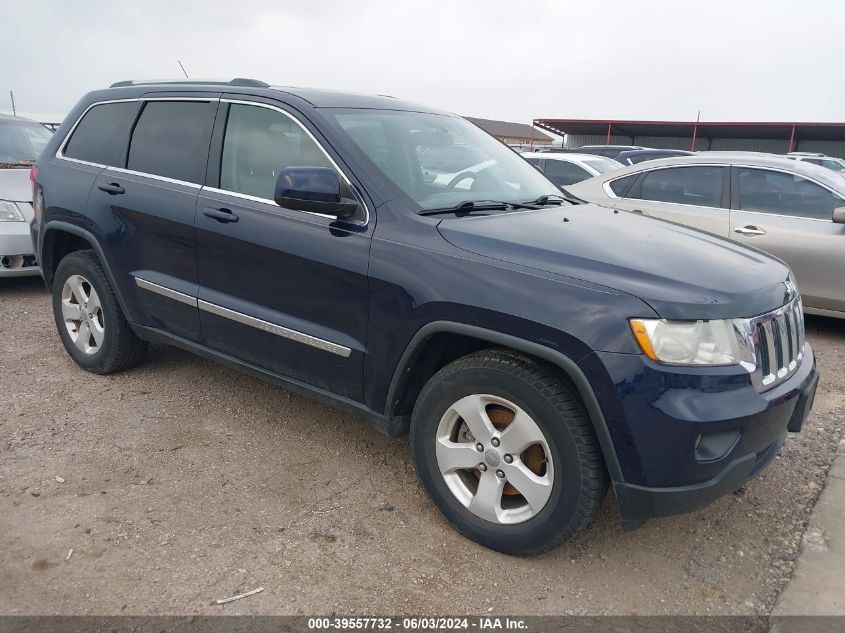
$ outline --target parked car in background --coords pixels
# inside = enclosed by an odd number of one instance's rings
[[[585,153],[603,156],[609,158],[616,159],[622,152],[629,151],[636,151],[648,149],[640,146],[628,145],[586,145],[574,150],[580,153]]]
[[[830,170],[805,162],[761,154],[714,153],[682,158],[664,159],[630,167],[567,187],[568,191],[580,198],[607,206],[667,220],[701,229],[774,254],[788,263],[796,275],[807,312],[845,318],[845,179]]]
[[[766,254],[693,230],[591,205],[570,203],[550,181],[502,143],[463,118],[394,98],[272,86],[241,78],[230,82],[120,83],[82,97],[41,155],[33,172],[36,201],[32,229],[59,336],[70,358],[87,371],[105,375],[140,363],[149,341],[175,345],[354,412],[391,436],[409,432],[413,465],[431,501],[457,529],[483,545],[512,554],[538,553],[559,545],[591,522],[612,482],[621,518],[629,529],[652,517],[694,510],[743,486],[777,457],[788,432],[798,431],[811,407],[818,379],[812,348],[804,340],[800,303],[788,265]],[[448,182],[424,181],[420,159],[436,147],[454,176]],[[760,344],[759,332],[769,332],[773,348]],[[315,459],[333,458],[318,447]]]
[[[32,186],[30,180],[30,169],[38,155],[52,137],[52,132],[38,122],[21,117],[0,115],[0,277],[35,275],[39,273],[30,236],[29,224],[33,218],[32,204]]]
[[[640,149],[636,150],[628,150],[620,152],[614,159],[624,165],[629,165],[636,164],[647,161],[673,157],[694,155],[693,152],[683,150],[665,149]]]
[[[819,153],[793,152],[786,155],[789,159],[815,164],[839,173],[845,176],[845,161],[841,158],[827,156]]]
[[[522,156],[546,175],[555,184],[562,187],[570,185],[598,175],[614,171],[623,166],[615,160],[596,155],[585,154],[524,152]]]

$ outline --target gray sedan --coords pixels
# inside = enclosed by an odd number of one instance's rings
[[[771,253],[787,262],[794,271],[807,313],[845,318],[845,178],[825,168],[772,155],[732,153],[714,153],[702,155],[651,161],[592,178],[565,188],[577,197],[606,206],[692,226]]]
[[[30,170],[39,153],[51,138],[52,132],[37,122],[20,117],[0,115],[0,278],[16,276],[39,275],[39,269],[36,263],[28,224],[33,220],[32,187],[30,180]]]

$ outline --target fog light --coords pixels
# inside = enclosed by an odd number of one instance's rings
[[[741,429],[728,429],[730,430],[717,431],[699,434],[695,443],[695,457],[698,462],[707,462],[719,460],[725,457],[737,444],[741,436]]]

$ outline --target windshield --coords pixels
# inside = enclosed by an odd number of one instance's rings
[[[560,195],[560,190],[520,156],[494,138],[462,118],[439,114],[380,110],[339,110],[332,113],[338,128],[346,134],[380,172],[423,210],[444,208],[468,202],[497,201],[510,203],[534,200],[545,195]]]
[[[50,140],[52,133],[46,127],[33,122],[10,119],[0,119],[0,168],[4,165],[26,166],[34,163],[41,151]]]
[[[619,169],[623,166],[616,161],[611,159],[604,160],[590,159],[584,159],[583,162],[590,167],[596,170],[600,174],[607,173]]]

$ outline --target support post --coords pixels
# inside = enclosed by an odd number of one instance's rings
[[[611,141],[611,133],[612,123],[608,122],[607,132],[606,143],[608,145],[610,145]]]
[[[791,134],[789,142],[788,150],[788,154],[789,153],[793,151],[794,138],[795,138],[796,125],[794,124],[793,124],[791,130]]]

